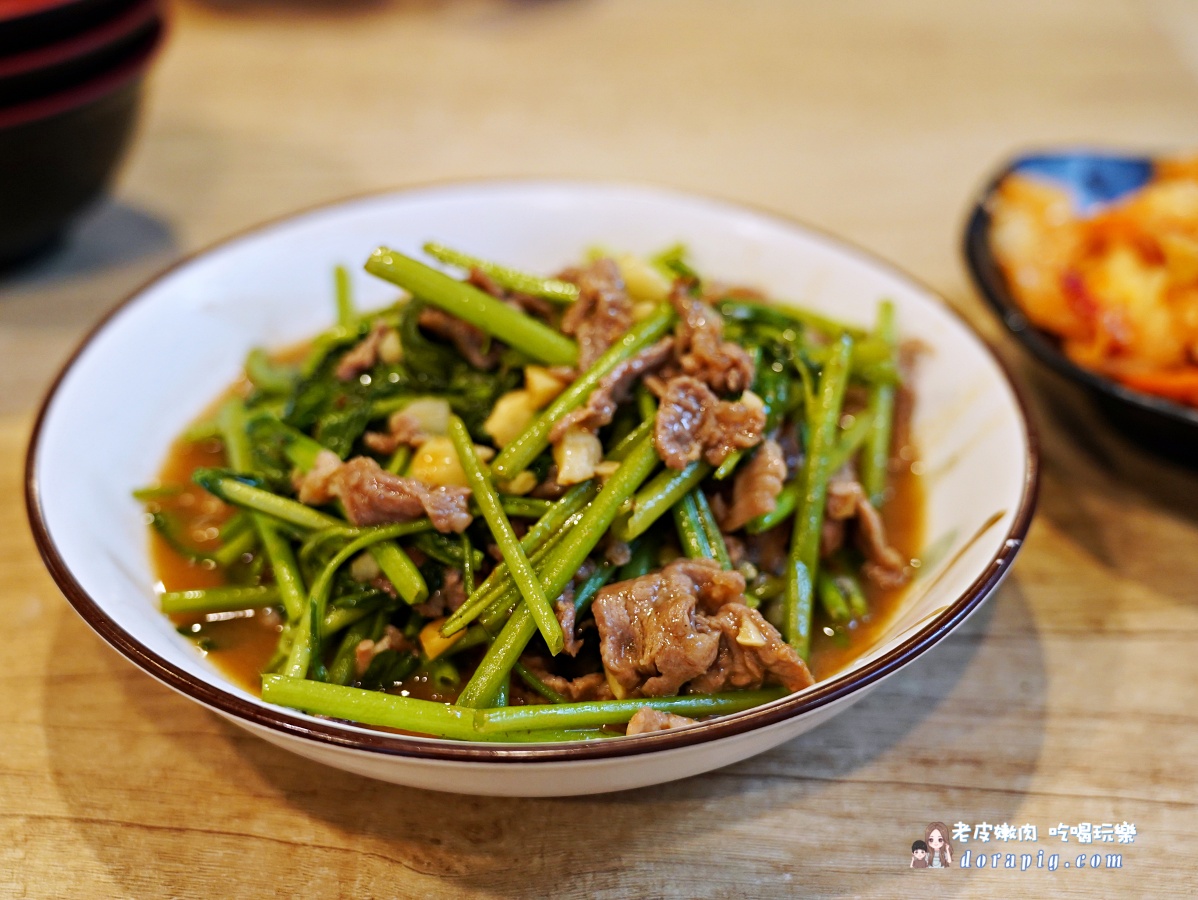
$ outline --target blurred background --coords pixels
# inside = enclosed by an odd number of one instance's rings
[[[794,216],[860,244],[919,276],[958,304],[973,305],[957,258],[960,226],[971,196],[1002,159],[1026,147],[1081,142],[1173,151],[1198,143],[1193,113],[1198,99],[1198,8],[1184,0],[936,3],[928,2],[821,4],[595,0],[180,0],[165,4],[166,37],[146,79],[140,125],[110,193],[49,253],[0,275],[0,356],[6,383],[0,413],[29,409],[77,337],[106,309],[171,261],[254,224],[348,195],[451,179],[532,175],[630,179],[708,193]]]

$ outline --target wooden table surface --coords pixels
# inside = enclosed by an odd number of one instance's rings
[[[957,251],[964,213],[977,186],[1004,157],[1027,146],[1090,142],[1165,151],[1198,149],[1198,9],[1185,0],[833,3],[594,0],[377,1],[193,0],[176,5],[171,39],[150,82],[143,129],[113,192],[55,255],[0,280],[0,897],[524,896],[1192,896],[1198,888],[1198,653],[1198,476],[1140,452],[1056,384],[1039,379],[992,323],[969,286]],[[24,450],[37,400],[76,340],[113,303],[172,260],[256,222],[354,193],[456,178],[516,175],[605,176],[704,191],[795,216],[861,244],[930,283],[1001,349],[1028,385],[1044,449],[1039,513],[1009,581],[961,630],[831,723],[762,756],[705,776],[633,793],[563,800],[478,799],[398,788],[323,768],[265,744],[160,686],[105,647],[70,609],[41,565],[27,529],[21,489]],[[1031,869],[911,871],[909,846],[931,821],[1037,826],[1037,841],[956,844],[958,849],[1030,853]],[[1048,834],[1060,824],[1134,824],[1135,842],[1083,845]],[[1122,853],[1121,870],[1077,869],[1078,852]]]

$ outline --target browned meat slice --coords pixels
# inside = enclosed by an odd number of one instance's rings
[[[564,652],[571,657],[576,656],[582,646],[582,641],[575,637],[575,627],[574,590],[572,584],[568,584],[562,594],[555,602],[553,607],[555,615],[561,627],[564,638]]]
[[[754,374],[753,362],[748,352],[738,344],[723,340],[723,317],[709,305],[689,294],[686,283],[680,280],[675,285],[669,299],[681,319],[676,331],[676,352],[681,373],[698,378],[719,394],[738,393],[750,387]]]
[[[603,672],[591,673],[571,679],[547,671],[539,660],[531,660],[526,657],[523,661],[527,668],[548,687],[572,701],[612,699],[613,694]]]
[[[745,536],[747,558],[762,572],[779,575],[783,572],[792,534],[791,524],[787,522],[759,534]]]
[[[711,464],[719,466],[734,450],[752,447],[761,441],[765,423],[765,415],[761,408],[743,403],[719,400],[705,383],[691,376],[684,375],[673,378],[666,383],[654,424],[654,442],[659,456],[669,468],[680,469],[701,457]]]
[[[696,608],[702,586],[715,576],[732,580],[732,590],[739,595],[744,587],[743,577],[736,573],[724,573],[716,566],[714,573],[698,572],[700,583],[691,578],[697,561],[681,560],[670,564],[660,572],[605,587],[594,601],[593,610],[600,637],[600,651],[605,669],[626,695],[662,696],[676,694],[685,683],[706,671],[715,661],[719,647],[719,635],[708,628]]]
[[[655,371],[667,362],[671,355],[673,340],[667,337],[614,367],[609,373],[602,378],[589,396],[586,403],[562,418],[555,424],[549,435],[550,441],[556,443],[570,427],[577,426],[594,432],[610,423],[619,404],[626,399],[638,378]]]
[[[608,676],[626,696],[659,696],[677,693],[686,684],[692,692],[758,686],[771,679],[794,691],[813,683],[804,663],[766,620],[743,603],[744,579],[739,573],[723,571],[715,561],[679,559],[654,574],[608,586],[601,591],[593,606],[600,639],[600,653]]]
[[[392,582],[384,575],[381,574],[370,580],[369,584],[376,589],[385,593],[393,599],[398,598],[398,593]]]
[[[829,557],[844,546],[846,527],[845,520],[832,518],[826,515],[821,525],[820,546],[819,552],[821,558]]]
[[[707,620],[709,627],[719,630],[720,638],[718,657],[707,672],[690,682],[689,688],[692,692],[705,693],[741,689],[755,689],[768,682],[780,683],[790,691],[798,691],[812,684],[814,680],[804,662],[790,646],[784,642],[776,629],[759,613],[740,602],[732,602],[721,607],[716,614]]]
[[[494,297],[501,300],[513,308],[546,321],[553,320],[555,310],[553,304],[543,298],[528,295],[513,291],[509,291],[496,282],[492,277],[482,270],[475,268],[470,271],[467,282]]]
[[[393,625],[387,624],[382,637],[377,641],[366,639],[361,640],[355,649],[355,669],[357,677],[361,678],[365,673],[371,661],[379,654],[387,650],[413,650],[413,646],[399,629]]]
[[[609,534],[602,543],[602,550],[605,561],[617,566],[623,566],[631,560],[631,549],[628,543],[617,539],[613,534]]]
[[[544,480],[529,492],[528,496],[537,499],[556,500],[565,494],[569,488],[557,481],[557,464],[551,464]]]
[[[300,502],[309,505],[322,505],[331,501],[333,497],[332,480],[342,466],[342,460],[332,451],[326,449],[318,452],[311,469],[307,472],[293,478]]]
[[[826,505],[826,517],[835,520],[848,520],[856,515],[860,499],[864,496],[864,492],[853,471],[847,466],[832,475],[828,482]]]
[[[345,354],[338,363],[334,374],[337,379],[343,381],[352,380],[375,365],[379,358],[379,351],[385,336],[390,329],[384,322],[376,321],[367,336]]]
[[[722,535],[732,568],[740,569],[742,565],[748,561],[747,550],[745,542],[741,536],[724,533]],[[721,496],[717,495],[709,501],[718,521],[722,519],[721,512],[727,514],[723,504],[719,504],[721,511],[717,511],[717,500],[721,500]]]
[[[703,421],[708,409],[717,402],[717,398],[705,384],[691,377],[684,376],[671,379],[667,384],[656,414],[654,426],[654,443],[658,454],[668,467],[681,470],[689,463],[699,459],[703,450],[701,439]]]
[[[703,456],[711,464],[717,466],[738,449],[748,449],[761,442],[766,420],[764,411],[761,407],[749,405],[739,401],[733,402],[721,400],[710,408],[704,419],[701,437],[704,448]]]
[[[835,551],[843,542],[843,530],[847,522],[854,521],[856,544],[866,557],[863,573],[880,586],[888,589],[902,586],[910,576],[903,555],[888,544],[881,514],[869,501],[861,484],[843,470],[829,481],[826,508],[825,532],[821,536],[821,553]]]
[[[771,439],[763,442],[747,464],[742,464],[735,478],[731,505],[720,524],[723,531],[736,531],[758,516],[771,512],[775,509],[787,472],[781,446]]]
[[[498,362],[502,348],[480,329],[431,305],[421,311],[418,322],[420,326],[435,335],[452,343],[464,359],[475,368],[486,370],[493,368]]]
[[[455,486],[431,486],[419,480],[396,475],[381,468],[376,461],[367,457],[358,457],[332,466],[329,457],[337,458],[326,451],[319,454],[314,468],[301,479],[298,490],[300,501],[312,505],[327,503],[334,498],[340,499],[350,522],[358,526],[389,524],[410,521],[427,515],[437,530],[443,532],[461,532],[470,524],[472,517],[468,510],[469,489]]]
[[[864,575],[881,587],[889,589],[900,587],[908,581],[909,573],[903,556],[887,543],[884,525],[880,514],[865,498],[862,491],[862,500],[859,504],[856,536],[858,548],[867,556],[863,569]]]
[[[401,446],[417,446],[429,438],[415,418],[400,410],[389,417],[387,432],[366,432],[363,436],[363,443],[374,452],[382,454],[392,454]]]
[[[561,323],[562,331],[577,338],[579,348],[578,370],[584,371],[632,326],[632,301],[628,295],[618,267],[612,259],[604,258],[590,264],[576,273],[576,282],[579,288],[579,297],[566,310]]]
[[[921,357],[931,351],[927,344],[917,340],[905,340],[899,344],[898,361],[900,380],[896,393],[890,449],[889,468],[892,473],[906,471],[917,458],[911,435],[911,423],[915,402],[915,395],[911,386]]]
[[[778,438],[788,472],[794,472],[799,469],[803,461],[803,453],[798,441],[796,428],[785,428],[780,430]]]
[[[482,270],[477,268],[472,268],[468,274],[467,282],[488,294],[498,299],[506,299],[507,295],[505,289],[496,282],[492,277]]]
[[[415,606],[412,609],[420,615],[430,619],[449,614],[457,610],[466,600],[465,586],[460,571],[452,568],[444,568],[442,585],[423,603]]]
[[[642,707],[634,715],[628,724],[626,734],[630,736],[658,732],[693,724],[696,724],[697,720],[687,717],[665,712],[661,712],[648,707]]]

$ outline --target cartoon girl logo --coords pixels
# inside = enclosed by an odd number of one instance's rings
[[[950,830],[943,822],[933,822],[926,827],[925,834],[925,840],[928,851],[928,860],[925,867],[932,868],[947,868],[952,866],[952,846],[949,838]]]

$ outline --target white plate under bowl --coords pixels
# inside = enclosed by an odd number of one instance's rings
[[[431,789],[498,795],[567,795],[627,789],[697,774],[772,748],[830,718],[948,634],[999,584],[1021,544],[1035,504],[1036,448],[1020,399],[992,353],[932,292],[860,250],[786,220],[721,201],[648,187],[600,183],[517,181],[436,186],[374,196],[308,212],[242,235],[181,263],[124,302],[86,340],[56,381],[38,419],[27,462],[27,503],[33,530],[46,564],[70,602],[100,636],[156,679],[264,738],[309,758],[376,778]],[[153,481],[173,438],[238,374],[248,349],[260,345],[286,347],[332,323],[331,271],[337,263],[359,266],[379,243],[413,254],[428,239],[534,271],[555,271],[595,245],[645,254],[682,240],[699,270],[713,278],[747,284],[850,322],[869,324],[882,297],[895,301],[902,336],[917,338],[930,348],[918,369],[913,434],[922,454],[927,493],[926,564],[875,646],[839,675],[774,703],[684,730],[572,745],[482,745],[388,734],[273,707],[226,680],[157,609],[145,522],[130,489]],[[363,307],[381,306],[395,299],[394,288],[361,274],[354,285]]]

